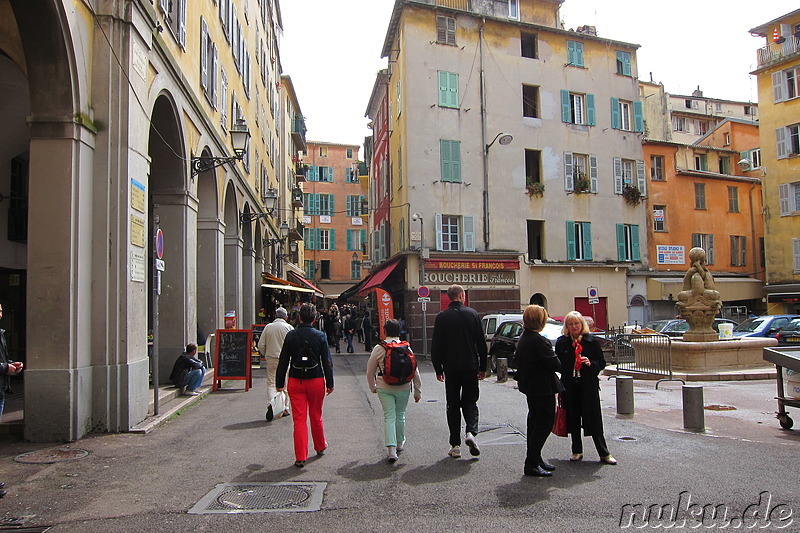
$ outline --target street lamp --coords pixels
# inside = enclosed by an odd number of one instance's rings
[[[285,220],[279,227],[279,231],[280,237],[278,238],[264,239],[261,244],[265,247],[271,247],[276,245],[285,241],[287,237],[289,232],[289,228],[288,224]]]
[[[424,219],[422,213],[413,213],[412,220],[420,222],[420,257],[419,257],[421,273],[421,285],[425,285],[426,281],[425,276],[425,259],[428,254],[425,248],[424,233]],[[427,343],[427,331],[426,302],[422,300],[422,316],[423,354],[428,354]]]
[[[497,141],[502,145],[507,145],[511,143],[513,139],[512,135],[501,132],[496,135],[492,141],[485,145],[483,156],[483,171],[484,175],[483,186],[483,234],[485,251],[489,252],[489,165],[488,158],[489,150],[493,144]],[[484,127],[484,139],[485,141],[485,125]]]
[[[198,156],[191,157],[192,171],[192,177],[227,163],[231,163],[242,160],[247,151],[250,135],[249,131],[244,120],[240,118],[230,131],[232,147],[235,155],[230,157]]]
[[[264,191],[263,200],[266,213],[250,212],[240,214],[240,221],[243,226],[247,222],[252,222],[260,218],[264,218],[272,215],[277,208],[278,198],[278,191],[274,188],[269,188]]]

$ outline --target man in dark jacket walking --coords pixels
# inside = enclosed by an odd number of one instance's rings
[[[6,393],[10,391],[10,375],[15,375],[21,372],[24,364],[20,362],[10,362],[8,348],[5,337],[5,330],[0,329],[0,418],[2,415]],[[6,496],[5,483],[0,482],[0,498]],[[0,304],[0,320],[3,316],[2,304]]]
[[[452,285],[446,294],[451,301],[448,307],[436,316],[432,341],[431,358],[438,380],[445,382],[450,449],[448,455],[454,458],[460,458],[461,430],[461,422],[462,412],[466,427],[466,437],[464,442],[469,448],[471,455],[476,456],[481,454],[475,438],[478,428],[478,411],[477,402],[479,395],[478,381],[484,379],[487,359],[487,350],[478,315],[475,310],[464,305],[465,297],[464,289],[458,285]]]

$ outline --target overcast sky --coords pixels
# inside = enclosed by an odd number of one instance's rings
[[[650,0],[565,0],[560,11],[566,29],[594,24],[600,37],[641,45],[637,53],[640,79],[662,82],[666,91],[675,94],[689,94],[699,86],[706,97],[757,102],[756,77],[748,75],[756,66],[756,50],[765,44],[763,39],[751,36],[748,30],[797,9],[797,0],[676,0],[661,3]],[[380,57],[394,0],[281,0],[284,34],[280,50],[284,73],[291,76],[308,129],[307,140],[363,145],[364,137],[371,134],[364,116],[377,72],[388,64]]]

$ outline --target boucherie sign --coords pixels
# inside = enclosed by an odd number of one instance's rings
[[[456,260],[434,259],[429,259],[425,261],[425,269],[430,270],[470,271],[498,271],[519,270],[519,260]]]

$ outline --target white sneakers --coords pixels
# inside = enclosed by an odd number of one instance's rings
[[[476,456],[480,455],[480,450],[478,447],[474,434],[468,432],[466,434],[465,443],[469,448],[470,453],[472,456]]]
[[[397,451],[397,447],[395,446],[388,446],[387,449],[387,459],[389,463],[393,463],[397,461],[398,459]]]
[[[404,448],[406,441],[404,438],[401,442],[399,442],[396,448],[396,450],[398,454],[404,450]]]
[[[461,457],[461,453],[460,446],[457,445],[452,447],[448,453],[449,456],[453,458],[457,459]]]

